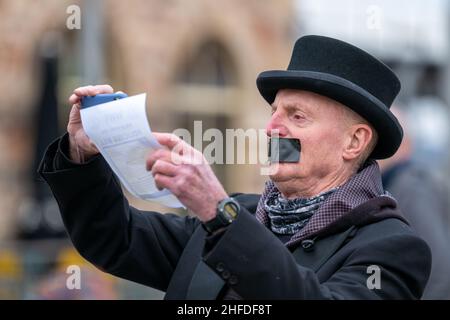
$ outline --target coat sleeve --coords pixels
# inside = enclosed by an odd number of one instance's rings
[[[38,171],[49,185],[58,203],[65,226],[74,245],[83,257],[102,270],[117,276],[140,283],[165,291],[183,250],[198,223],[197,219],[175,215],[140,211],[130,206],[124,196],[119,183],[104,159],[100,155],[83,165],[76,165],[66,158],[62,149],[68,137],[64,136],[51,144],[45,154]]]
[[[238,218],[231,224],[212,248],[204,254],[204,261],[224,279],[232,289],[245,299],[419,299],[429,275],[431,256],[427,245],[420,238],[407,234],[394,235],[357,246],[344,260],[343,265],[336,265],[335,272],[322,284],[313,270],[298,265],[290,252],[270,231],[257,221],[246,209],[242,208]],[[367,285],[368,276],[367,269],[371,265],[380,266],[380,289],[370,290]]]

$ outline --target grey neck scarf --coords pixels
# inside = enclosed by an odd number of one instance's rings
[[[289,235],[293,235],[303,228],[325,200],[330,195],[338,188],[330,190],[311,198],[285,199],[277,189],[273,190],[268,196],[264,205],[270,221],[271,230],[276,234]]]

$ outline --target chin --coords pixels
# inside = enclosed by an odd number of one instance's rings
[[[298,176],[299,171],[298,164],[284,163],[276,163],[269,166],[270,173],[269,176],[273,182],[281,182],[288,181],[295,177],[296,176]]]

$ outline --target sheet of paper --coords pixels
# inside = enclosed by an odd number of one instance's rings
[[[155,150],[162,147],[153,136],[146,115],[146,94],[141,94],[98,105],[81,110],[81,118],[85,132],[95,144],[123,185],[132,195],[145,200],[152,201],[174,208],[184,207],[174,195],[168,189],[160,190],[156,187],[152,174],[146,170],[145,163],[146,155]]]

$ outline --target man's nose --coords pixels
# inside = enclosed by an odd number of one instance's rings
[[[272,135],[278,134],[279,137],[285,137],[288,135],[288,131],[286,127],[283,123],[283,121],[280,115],[275,112],[272,116],[266,127],[266,134],[268,137],[272,137]]]

